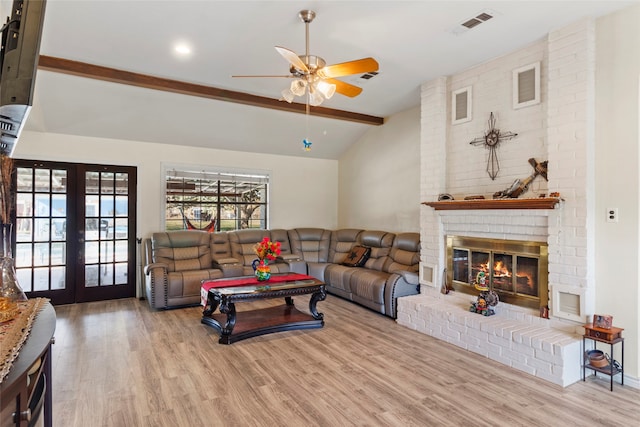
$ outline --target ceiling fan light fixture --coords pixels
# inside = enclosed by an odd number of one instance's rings
[[[309,94],[309,104],[312,106],[317,106],[321,105],[324,100],[324,98],[320,91],[316,90],[311,90]]]
[[[282,99],[288,102],[288,103],[292,103],[295,96],[293,92],[289,89],[284,89],[281,93]]]
[[[291,82],[290,91],[296,96],[300,96],[304,95],[307,87],[307,82],[301,79],[297,79]]]
[[[336,85],[321,80],[317,82],[316,86],[316,90],[320,92],[326,99],[330,99],[335,93],[336,89]]]

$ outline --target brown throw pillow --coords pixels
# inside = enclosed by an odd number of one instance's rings
[[[342,265],[353,267],[361,267],[365,264],[369,257],[371,253],[371,248],[362,246],[354,246],[346,256],[345,260],[343,261]]]

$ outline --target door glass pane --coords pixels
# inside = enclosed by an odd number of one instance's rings
[[[113,216],[114,212],[114,198],[110,196],[102,196],[100,199],[100,216]]]
[[[98,286],[98,266],[96,265],[86,265],[85,268],[85,286],[88,287],[94,287]]]
[[[115,220],[115,231],[111,231],[115,233],[115,238],[118,239],[127,239],[128,237],[128,220],[119,218]]]
[[[50,194],[36,194],[35,197],[36,216],[50,216]]]
[[[67,193],[67,171],[63,170],[52,170],[52,192],[57,193]]]
[[[128,189],[129,181],[128,174],[126,173],[116,173],[115,176],[116,193],[119,194],[128,194]]]
[[[32,244],[30,243],[23,244],[21,243],[16,244],[15,263],[16,267],[30,267],[33,265],[32,256]],[[19,284],[22,284],[21,280]]]
[[[31,192],[33,189],[33,176],[31,168],[16,168],[17,180],[17,184],[16,188],[18,192]]]
[[[48,242],[44,243],[34,243],[34,266],[43,266],[49,264],[49,243]]]
[[[51,289],[65,289],[66,285],[65,280],[65,275],[66,271],[65,267],[52,267],[51,270]]]
[[[16,229],[16,242],[30,242],[32,239],[32,232],[33,226],[32,228],[33,220],[30,218],[17,218],[16,221],[17,228]]]
[[[48,193],[50,190],[50,170],[46,169],[35,169],[35,192],[44,192]]]
[[[52,211],[51,215],[55,217],[67,217],[66,206],[67,202],[66,199],[66,195],[52,195]]]
[[[86,172],[85,187],[85,194],[98,194],[99,190],[99,172]]]
[[[16,197],[16,210],[18,216],[28,216],[32,215],[32,193],[18,193]]]
[[[128,242],[125,240],[121,240],[114,243],[116,244],[115,249],[115,260],[118,261],[126,261],[128,260],[128,256],[127,252]]]
[[[119,263],[115,265],[115,280],[117,284],[126,283],[127,281],[127,269],[128,265],[125,263]]]
[[[100,191],[101,194],[114,194],[114,173],[110,172],[101,172]]]
[[[34,286],[33,291],[47,291],[49,288],[49,268],[33,268],[34,278]]]
[[[84,253],[85,259],[85,263],[97,263],[99,258],[99,246],[98,242],[91,242],[87,241],[85,244],[85,249]]]
[[[98,209],[99,197],[97,196],[93,196],[87,195],[85,198],[85,213],[86,217],[94,217],[98,216]]]
[[[127,216],[128,210],[128,197],[126,196],[116,196],[115,201],[115,216]]]

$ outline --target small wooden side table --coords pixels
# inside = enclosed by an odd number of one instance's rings
[[[586,369],[593,370],[596,376],[598,371],[610,377],[610,390],[613,391],[613,379],[617,374],[621,374],[621,385],[624,385],[624,339],[622,335],[623,328],[612,327],[607,329],[596,327],[592,324],[587,324],[583,326],[585,330],[583,337],[583,381],[586,381]],[[610,356],[609,365],[602,367],[592,366],[586,359],[586,339],[594,340],[594,347],[600,342],[610,345]],[[621,344],[621,362],[619,366],[614,366],[614,360],[613,355],[614,345],[619,343]]]

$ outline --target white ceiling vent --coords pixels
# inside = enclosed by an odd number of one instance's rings
[[[451,31],[457,35],[461,34],[491,19],[496,16],[495,12],[491,10],[483,10],[474,17],[467,19],[463,21]]]

